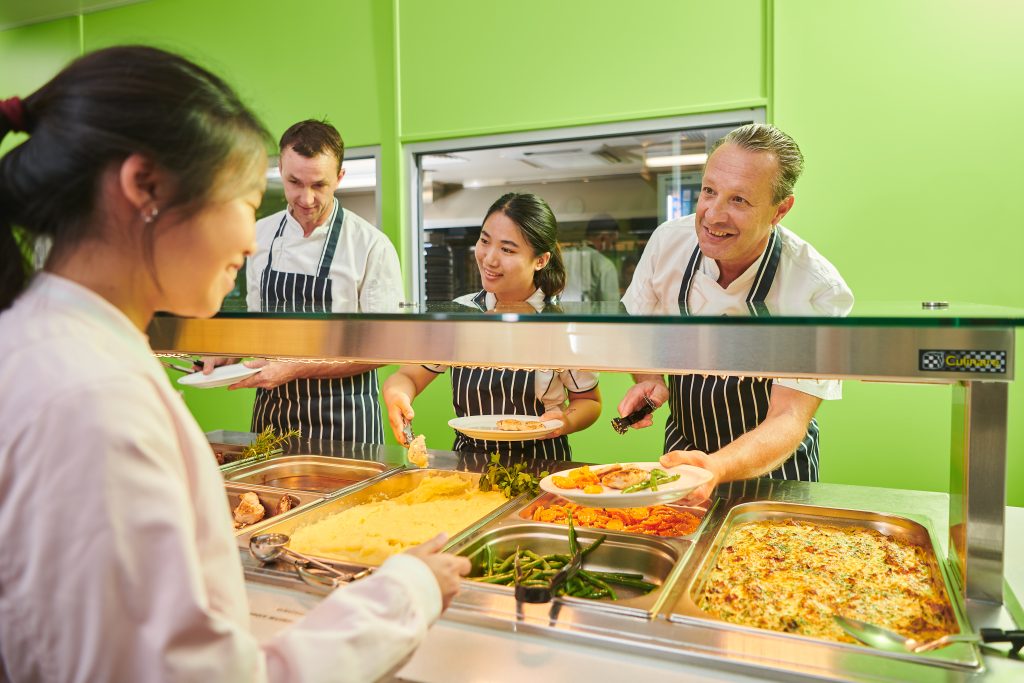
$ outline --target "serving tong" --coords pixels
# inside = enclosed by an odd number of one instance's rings
[[[554,575],[547,586],[525,585],[521,583],[523,579],[520,564],[520,555],[518,547],[515,558],[513,572],[514,582],[516,604],[523,603],[541,604],[551,602],[560,587],[576,575],[582,567],[583,559],[583,548],[577,547],[569,562]]]
[[[571,556],[570,561],[553,576],[547,586],[527,585],[522,584],[523,578],[520,566],[520,552],[517,546],[513,567],[513,576],[516,602],[518,612],[521,603],[549,603],[557,594],[559,588],[574,577],[582,568],[583,561],[587,555],[598,548],[606,538],[605,534],[600,536],[588,546],[584,547],[577,540],[571,512],[568,517],[568,537]],[[552,609],[552,618],[557,615],[557,602]]]
[[[166,368],[187,374],[192,374],[203,370],[203,361],[199,359],[193,359],[191,368],[162,360],[160,363]]]
[[[959,642],[978,644],[1010,642],[1010,655],[1017,658],[1024,644],[1024,630],[1005,630],[997,628],[981,628],[978,633],[958,634],[950,634],[928,641],[919,641],[913,638],[906,637],[889,629],[856,619],[833,614],[833,620],[849,635],[864,644],[879,649],[898,652],[925,653]]]
[[[414,434],[412,428],[411,420],[408,421],[403,418],[403,423],[404,425],[402,433],[405,439],[404,447],[408,448],[410,447],[414,438]]]
[[[313,586],[335,588],[368,575],[373,571],[369,568],[353,573],[343,572],[327,564],[292,549],[287,545],[290,539],[287,535],[279,533],[264,533],[251,536],[249,544],[250,555],[264,564],[282,559],[288,561],[294,568],[299,577],[306,583]]]

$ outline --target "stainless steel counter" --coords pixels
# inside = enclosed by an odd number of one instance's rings
[[[672,622],[664,610],[651,620],[606,611],[563,607],[555,619],[551,619],[548,605],[528,605],[518,616],[509,591],[465,581],[463,592],[429,633],[426,641],[392,679],[403,681],[489,681],[558,680],[633,681],[642,676],[662,681],[834,680],[839,681],[906,681],[939,682],[1024,680],[1024,662],[1010,660],[986,651],[978,668],[927,663],[906,656],[882,653],[857,646],[755,631],[711,622]],[[867,510],[904,516],[926,525],[940,551],[946,547],[947,494],[836,485],[761,480],[738,485],[722,491],[730,497],[713,511],[719,522],[731,505],[748,500],[770,500]],[[968,609],[973,624],[1013,626],[1007,608],[985,608],[977,616]],[[282,589],[265,586],[249,558],[250,590],[266,613],[269,594]],[[1024,566],[1024,545],[1010,538],[1007,545],[1008,568]],[[1010,596],[1024,596],[1024,584],[1019,571],[1006,573]],[[314,600],[294,587],[280,593],[300,602]],[[1024,523],[1024,509],[1007,512],[1018,523]],[[711,520],[704,534],[713,534],[716,521]],[[448,456],[437,451],[433,466]]]

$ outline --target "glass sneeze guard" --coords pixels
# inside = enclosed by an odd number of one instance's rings
[[[406,307],[390,312],[313,313],[254,313],[227,310],[206,321],[158,315],[148,331],[155,352],[392,363],[432,363],[521,368],[552,368],[810,378],[828,378],[949,384],[953,385],[950,516],[950,559],[959,588],[969,602],[1002,603],[1005,493],[1006,449],[1008,383],[1015,377],[1015,327],[1024,326],[1024,309],[952,302],[940,309],[924,309],[920,302],[858,302],[847,316],[814,315],[684,316],[670,310],[629,316],[617,301],[549,306],[540,312],[530,309],[484,311],[450,303]]]

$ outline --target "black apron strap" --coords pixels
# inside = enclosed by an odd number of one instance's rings
[[[695,275],[703,257],[698,244],[692,253],[682,279],[678,297],[678,302],[684,314],[689,314],[689,309],[687,299],[694,275]]]
[[[317,277],[322,280],[326,280],[329,276],[330,270],[342,230],[344,215],[344,210],[339,201],[336,200],[335,207],[335,214],[321,259],[318,271]]]
[[[274,244],[278,238],[282,236],[287,223],[287,212],[281,220],[272,240],[268,250],[268,258],[267,263],[261,274],[260,283],[260,295],[261,311],[268,311],[267,303],[270,298],[269,292],[272,286],[271,281],[273,250]]]
[[[765,251],[765,255],[761,262],[746,300],[748,309],[753,316],[767,314],[768,310],[764,303],[774,281],[780,263],[782,250],[782,242],[777,229],[773,228]]]

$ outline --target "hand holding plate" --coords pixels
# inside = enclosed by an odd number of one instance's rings
[[[539,437],[538,440],[551,439],[567,433],[566,428],[569,423],[568,419],[563,410],[559,408],[555,408],[544,413],[539,417],[539,422],[558,421],[563,425],[554,429],[554,430]]]
[[[685,505],[694,505],[710,497],[715,487],[719,483],[720,477],[715,466],[715,459],[702,451],[690,450],[688,451],[672,451],[661,456],[659,461],[662,466],[669,468],[681,465],[690,465],[699,467],[711,473],[712,477],[708,482],[695,489],[681,502]]]
[[[244,362],[245,367],[262,369],[259,373],[249,378],[231,385],[229,389],[255,388],[272,389],[297,378],[301,367],[300,363],[269,361],[262,359],[257,359]]]

